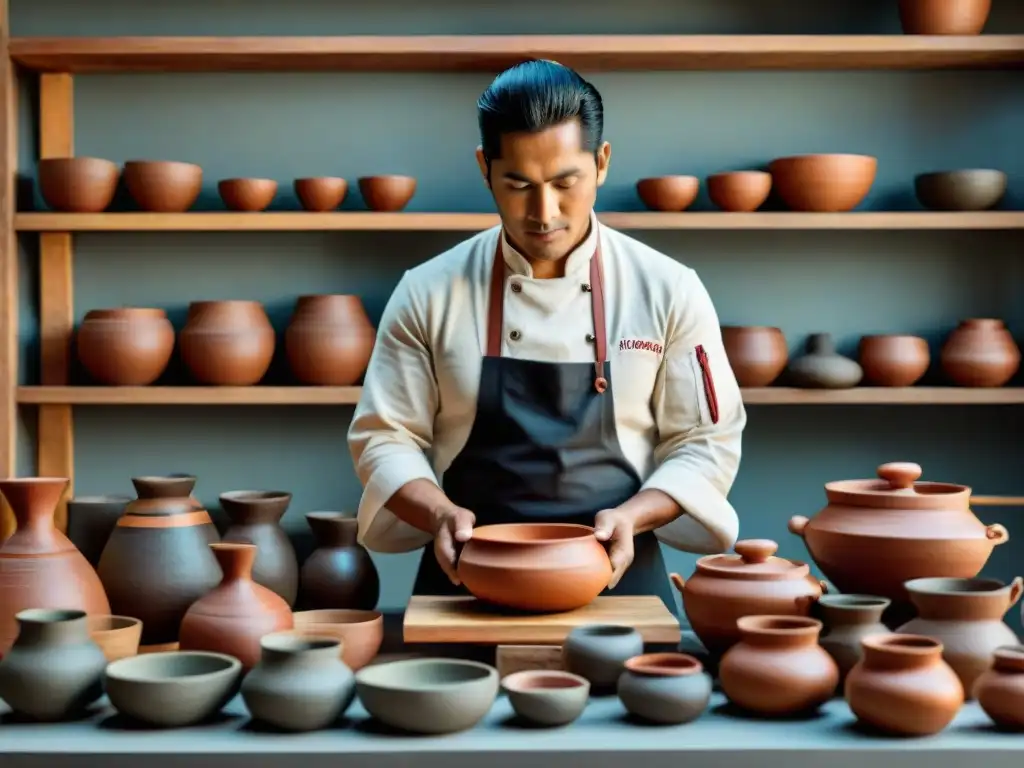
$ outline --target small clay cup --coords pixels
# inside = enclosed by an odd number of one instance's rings
[[[108,662],[112,662],[125,658],[137,655],[141,638],[142,622],[138,619],[130,617],[107,615],[89,615],[87,619],[88,628],[91,638],[102,650]]]
[[[930,364],[930,353],[927,340],[918,336],[892,334],[894,335],[871,335],[862,337],[859,346],[858,355],[859,363],[863,369],[865,382],[874,386],[895,387],[907,387],[916,384],[926,373]]]
[[[346,179],[335,177],[313,177],[294,180],[294,190],[303,208],[311,212],[331,212],[341,205],[347,195],[348,185]]]
[[[538,726],[553,727],[566,725],[576,720],[584,711],[590,695],[590,683],[583,677],[566,672],[542,670],[525,670],[503,677],[501,684],[515,713],[524,720]]]
[[[172,213],[186,212],[192,207],[201,192],[203,175],[202,167],[190,163],[171,161],[153,161],[133,160],[125,163],[123,174],[125,184],[131,197],[142,210],[151,212]]]
[[[218,183],[218,191],[227,208],[234,211],[247,212],[258,212],[263,211],[271,204],[277,191],[278,184],[275,180],[258,178],[236,178],[223,180]]]
[[[98,213],[106,210],[113,200],[121,173],[120,168],[113,162],[105,159],[88,157],[43,158],[39,163],[39,177],[40,191],[46,203],[55,211],[78,213]]]
[[[324,636],[338,638],[342,643],[341,658],[350,669],[356,671],[364,667],[377,656],[383,641],[383,615],[380,611],[372,610],[323,609],[294,612],[293,617],[294,631],[305,636]]]
[[[638,181],[636,187],[638,195],[643,203],[651,210],[665,212],[681,212],[689,208],[694,202],[698,194],[700,183],[698,177],[685,175],[668,175],[666,176],[645,178]]]
[[[990,169],[964,169],[922,174],[915,177],[915,193],[920,203],[926,208],[938,211],[982,211],[994,208],[1002,201],[1007,188],[1007,174],[1002,171]]]
[[[398,175],[382,175],[378,176],[360,177],[358,181],[359,190],[367,207],[371,210],[379,212],[395,212],[403,210],[415,193],[417,186],[417,181],[414,177]]]
[[[772,185],[772,175],[763,171],[748,170],[725,172],[709,176],[706,181],[708,194],[713,204],[722,210],[728,212],[754,212],[768,199]]]

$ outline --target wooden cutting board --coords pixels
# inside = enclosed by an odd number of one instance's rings
[[[619,624],[636,628],[648,643],[677,644],[681,637],[679,622],[658,597],[599,596],[589,605],[574,611],[556,614],[505,614],[470,597],[412,596],[406,610],[403,625],[403,640],[408,643],[468,643],[518,645],[561,645],[571,629],[588,624]]]

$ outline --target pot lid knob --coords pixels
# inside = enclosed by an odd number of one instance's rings
[[[912,489],[914,483],[922,476],[922,468],[919,464],[910,462],[891,462],[882,465],[877,469],[877,473],[880,478],[888,482],[893,490],[905,490]]]
[[[745,540],[737,541],[734,547],[735,552],[743,559],[744,563],[752,564],[765,562],[777,552],[778,548],[778,544],[772,540],[762,539]]]

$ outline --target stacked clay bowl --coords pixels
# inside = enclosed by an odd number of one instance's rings
[[[100,384],[112,386],[149,386],[160,377],[168,366],[174,349],[175,335],[174,328],[163,309],[127,307],[93,310],[87,313],[77,333],[77,356],[86,372]]]
[[[851,154],[813,154],[781,158],[772,161],[769,167],[773,182],[773,186],[781,200],[793,211],[808,212],[848,212],[857,207],[867,195],[875,179],[877,168],[877,159],[871,156]]]
[[[87,157],[46,158],[39,161],[39,180],[41,196],[54,211],[80,213],[98,213],[107,209],[113,200],[121,173],[117,165],[109,160]]]
[[[124,167],[124,178],[127,189],[132,198],[143,211],[167,213],[177,213],[189,211],[201,192],[203,174],[201,166],[188,163],[172,161],[150,161],[134,160],[126,163]]]

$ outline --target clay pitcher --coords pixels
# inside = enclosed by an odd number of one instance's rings
[[[285,335],[286,354],[293,374],[300,383],[310,385],[349,386],[356,384],[366,371],[375,342],[375,330],[366,313],[360,298],[354,295],[313,295],[300,297]]]
[[[293,614],[287,603],[277,594],[253,581],[252,572],[257,552],[255,544],[223,543],[209,544],[225,576],[217,587],[199,599],[190,607],[182,620],[180,630],[180,650],[203,651],[227,654],[239,659],[246,670],[253,668],[259,662],[261,653],[260,639],[267,634],[293,628]]]
[[[822,596],[817,603],[817,610],[825,628],[819,643],[835,660],[840,670],[840,683],[844,681],[846,676],[863,654],[861,641],[865,636],[893,634],[882,622],[882,615],[892,602],[887,598],[864,595],[841,594]]]
[[[89,614],[110,614],[110,606],[103,586],[93,567],[65,535],[56,528],[54,521],[55,510],[69,482],[68,478],[19,478],[0,480],[0,492],[11,508],[16,526],[14,533],[0,545],[0,658],[8,651],[18,634],[17,613],[29,609],[81,610]]]
[[[290,493],[279,491],[233,491],[220,495],[221,507],[230,520],[230,524],[221,540],[227,542],[255,544],[258,548],[252,576],[255,582],[270,589],[283,598],[290,606],[294,605],[297,595],[299,570],[294,547],[280,524],[292,498]]]
[[[304,609],[350,609],[371,610],[376,607],[381,592],[378,572],[368,552],[357,543],[358,521],[337,512],[311,512],[305,516],[317,542],[317,547],[303,565],[300,574],[300,603]]]
[[[967,699],[972,699],[975,680],[992,666],[993,652],[1001,646],[1018,644],[1019,639],[1002,618],[1019,601],[1024,585],[1024,578],[1017,576],[1009,586],[995,579],[979,578],[925,578],[908,581],[905,586],[919,615],[898,629],[898,633],[923,635],[937,640],[943,644],[942,657],[960,678]]]
[[[941,367],[947,378],[955,385],[966,387],[998,387],[1008,383],[1020,367],[1021,357],[1020,350],[1002,320],[986,318],[964,319],[945,341],[940,353]]]
[[[267,372],[272,361],[275,345],[275,333],[262,304],[254,301],[200,301],[189,304],[186,324],[179,336],[182,361],[193,377],[199,384],[227,386],[247,386],[257,384]]]

